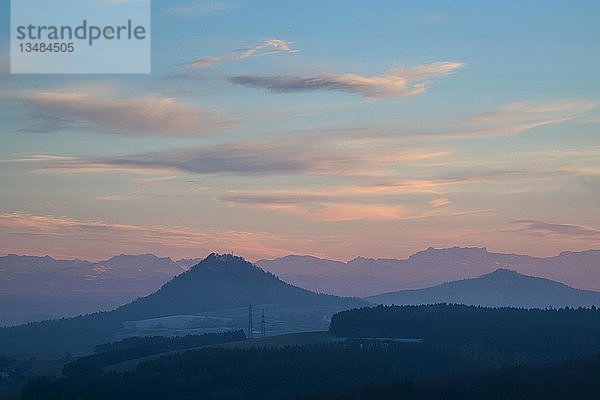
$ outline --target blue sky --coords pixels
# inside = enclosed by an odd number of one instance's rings
[[[600,247],[600,106],[599,3],[592,1],[426,1],[420,2],[152,1],[152,75],[11,75],[8,71],[8,1],[1,0],[0,141],[0,253],[52,254],[61,257],[101,258],[112,254],[149,252],[176,257],[203,256],[206,252],[234,250],[252,259],[295,253],[347,259],[357,256],[402,257],[428,246],[484,246],[491,250],[543,255]]]

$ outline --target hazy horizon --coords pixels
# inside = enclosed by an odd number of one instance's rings
[[[148,255],[155,256],[159,258],[169,258],[173,261],[182,260],[199,259],[203,259],[211,254],[225,254],[232,253],[245,259],[253,263],[264,260],[272,260],[289,256],[306,257],[312,257],[326,260],[346,263],[361,258],[377,260],[381,259],[406,260],[415,254],[430,250],[471,249],[482,249],[490,253],[513,255],[520,255],[538,258],[548,258],[557,257],[564,253],[580,253],[592,251],[600,251],[600,248],[591,248],[576,250],[563,250],[557,253],[544,256],[537,256],[533,254],[503,252],[490,249],[485,247],[465,246],[435,247],[430,246],[404,256],[390,257],[382,257],[359,255],[350,258],[342,259],[331,258],[314,254],[296,254],[292,253],[269,257],[258,257],[254,259],[247,257],[243,254],[232,250],[227,252],[210,251],[207,253],[198,254],[197,256],[185,257],[167,254],[158,254],[153,252],[137,253],[109,253],[110,255],[99,258],[67,256],[63,257],[45,253],[31,254],[9,252],[0,254],[0,258],[12,255],[19,256],[44,257],[48,256],[56,260],[79,260],[93,262],[98,262],[105,261],[113,257],[126,256],[141,256]]]

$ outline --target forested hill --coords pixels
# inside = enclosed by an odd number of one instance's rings
[[[600,385],[598,384],[600,376],[600,355],[534,367],[517,365],[458,378],[419,382],[406,380],[384,383],[355,386],[339,391],[309,397],[302,400],[469,400],[517,400],[521,399],[532,400],[563,400],[567,399],[588,400],[596,400],[600,398]]]
[[[597,400],[592,395],[598,392],[598,362],[596,358],[581,364],[576,357],[593,357],[600,350],[600,311],[595,309],[541,310],[491,309],[475,307],[439,305],[414,307],[380,307],[341,312],[334,317],[331,330],[344,336],[331,341],[283,346],[262,342],[241,347],[212,347],[169,354],[142,361],[125,370],[100,368],[106,363],[140,350],[136,348],[84,358],[71,364],[64,377],[33,379],[23,390],[23,398],[32,400],[99,399],[211,399],[246,400],[295,399],[322,394],[322,399],[403,399],[407,400],[476,399],[558,399]],[[557,369],[530,369],[544,364],[561,362],[569,357],[573,363]],[[551,396],[526,396],[535,392],[537,384],[547,385],[539,391]],[[394,340],[406,336],[424,339],[420,341]],[[445,389],[457,391],[465,396],[449,396]],[[400,390],[395,384],[379,386],[380,382],[400,382]]]
[[[285,283],[269,273],[263,271],[242,258],[227,254],[223,255],[212,254],[189,270],[174,278],[153,294],[136,300],[109,312],[103,312],[72,318],[47,321],[0,329],[0,352],[80,352],[91,351],[96,344],[111,341],[114,334],[121,328],[124,321],[147,319],[171,315],[191,314],[234,307],[246,307],[249,303],[260,304],[282,304],[310,306],[318,305],[348,308],[366,304],[363,300],[314,293]]]
[[[471,351],[490,349],[507,353],[514,353],[523,358],[554,359],[564,356],[572,357],[583,354],[600,353],[600,308],[547,310],[507,308],[487,308],[471,306],[438,304],[423,306],[381,306],[343,311],[334,315],[331,320],[330,329],[332,333],[339,336],[361,338],[417,338],[429,343],[435,343],[447,346],[461,346],[469,343],[473,344]]]
[[[315,293],[289,284],[255,266],[241,257],[226,254],[222,255],[211,254],[200,263],[163,285],[157,292],[133,302],[117,310],[132,319],[150,318],[167,315],[192,313],[200,311],[246,306],[250,303],[261,304],[270,304],[275,303],[297,305],[311,305],[354,306],[366,303],[358,299],[347,298]]]
[[[525,275],[506,269],[499,269],[494,272],[475,278],[455,281],[424,289],[405,290],[378,295],[366,298],[371,302],[385,304],[410,305],[444,303],[475,305],[490,307],[560,308],[565,307],[583,307],[600,306],[600,292],[581,290],[547,279]]]

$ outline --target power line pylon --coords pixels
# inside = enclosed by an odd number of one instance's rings
[[[252,305],[250,302],[248,312],[248,333],[247,337],[248,339],[252,339],[253,337],[253,319],[252,321],[253,314]]]
[[[265,337],[266,335],[266,323],[265,318],[264,309],[262,310],[261,323],[261,333],[260,331],[261,337]]]

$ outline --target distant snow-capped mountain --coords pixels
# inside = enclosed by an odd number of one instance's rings
[[[335,261],[308,256],[288,256],[271,260],[261,260],[257,262],[260,267],[277,275],[283,280],[308,289],[346,296],[359,296],[364,297],[398,290],[423,288],[446,282],[468,278],[473,278],[503,268],[526,274],[555,280],[577,288],[600,291],[600,250],[591,250],[579,252],[564,252],[557,256],[542,258],[520,255],[488,252],[485,248],[466,248],[455,247],[444,249],[430,248],[415,254],[406,259],[375,259],[359,257],[347,262]]]

